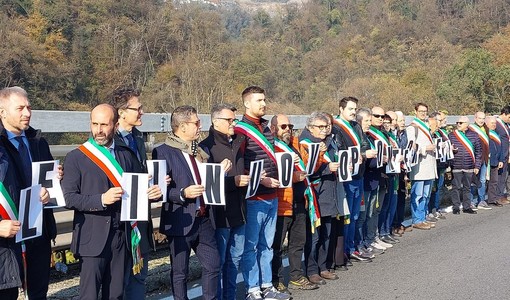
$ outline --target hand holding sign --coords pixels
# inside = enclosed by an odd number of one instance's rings
[[[247,186],[250,180],[250,176],[248,175],[238,175],[236,176],[235,177],[235,185],[238,187],[242,187]]]
[[[37,185],[21,190],[20,198],[19,213],[19,220],[21,224],[21,229],[16,234],[16,242],[18,242],[29,239],[37,237],[42,235],[42,214],[43,206],[40,200],[41,189],[41,185]]]
[[[102,194],[101,200],[103,205],[110,205],[116,202],[121,200],[123,192],[123,191],[121,187],[113,187],[109,189],[109,190]]]
[[[5,238],[11,238],[15,236],[17,232],[21,229],[21,224],[19,221],[15,220],[1,220],[0,223],[0,237]]]

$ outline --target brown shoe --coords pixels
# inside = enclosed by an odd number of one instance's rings
[[[326,283],[326,281],[318,274],[314,274],[308,277],[308,278],[311,283],[318,285],[325,285]]]
[[[510,204],[510,201],[507,199],[505,198],[503,198],[498,201],[499,203],[504,205],[506,204]]]
[[[424,223],[430,226],[430,228],[435,228],[436,226],[436,224],[434,223],[425,221]]]
[[[424,222],[416,224],[414,224],[411,226],[414,228],[424,230],[429,230],[431,229],[430,225]]]
[[[400,228],[394,228],[393,231],[393,235],[397,236],[402,237],[402,233],[400,232]]]
[[[411,232],[413,230],[412,227],[412,226],[407,227],[401,226],[402,229],[403,227],[404,232]]]
[[[320,274],[321,277],[328,280],[337,280],[339,277],[335,274],[329,271],[322,271]]]

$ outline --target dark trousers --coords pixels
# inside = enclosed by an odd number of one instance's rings
[[[458,170],[453,170],[452,191],[452,196],[453,208],[458,209],[460,206],[461,202],[460,198],[462,194],[462,201],[463,209],[469,209],[471,204],[470,195],[470,187],[474,173],[472,172],[466,172]]]
[[[27,270],[27,290],[29,299],[40,300],[46,299],[47,295],[50,274],[51,254],[51,240],[43,234],[42,236],[25,241],[26,248]]]
[[[16,300],[18,299],[19,291],[18,287],[14,287],[16,288],[12,288],[0,290],[0,299],[5,300]]]
[[[491,166],[490,169],[490,178],[488,184],[488,203],[495,203],[501,198],[498,191],[498,183],[500,175],[499,174],[499,170],[497,166]]]
[[[98,299],[98,295],[101,287],[102,295],[101,299],[122,299],[123,295],[126,255],[127,251],[126,248],[125,231],[113,230],[110,233],[105,247],[100,255],[96,257],[80,257],[80,299]]]
[[[405,174],[401,173],[399,176],[399,180],[398,185],[399,183],[397,194],[397,206],[395,216],[393,222],[393,227],[396,228],[402,226],[402,222],[404,221],[405,213],[406,188],[406,183],[404,179]]]
[[[321,225],[317,228],[316,228],[314,233],[307,234],[307,239],[305,247],[305,258],[306,274],[309,276],[328,270],[326,263],[329,247],[331,233],[332,221],[332,216],[326,216],[321,218]],[[307,230],[311,232],[311,225],[309,219],[307,222]]]
[[[332,225],[330,241],[328,252],[327,260],[326,264],[328,269],[335,269],[336,266],[340,266],[345,264],[344,257],[345,253],[344,236],[344,227],[345,217],[341,215],[338,219],[333,217],[332,220]]]
[[[503,198],[505,197],[505,193],[506,183],[508,175],[508,157],[506,157],[503,163],[503,167],[500,173],[498,180],[498,194],[499,198]]]
[[[203,294],[202,299],[206,300],[211,299],[216,299],[218,285],[220,266],[220,260],[215,237],[215,232],[209,218],[201,217],[197,217],[194,222],[193,227],[187,236],[171,236],[167,235],[169,243],[171,266],[171,278],[173,294],[175,300],[187,300],[187,282],[189,275],[189,259],[192,248],[197,256],[202,267],[202,290]]]
[[[295,281],[302,277],[304,273],[302,269],[302,257],[306,240],[306,213],[298,213],[291,216],[277,216],[276,229],[273,245],[272,276],[273,283],[284,282],[283,276],[282,257],[283,250],[282,248],[286,234],[288,233],[288,247],[289,269],[290,280]]]

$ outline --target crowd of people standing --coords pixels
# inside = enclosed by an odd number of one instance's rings
[[[368,263],[401,242],[400,237],[410,230],[431,230],[446,215],[439,205],[445,196],[445,177],[451,176],[451,190],[447,191],[453,205],[452,214],[476,214],[479,209],[489,210],[510,203],[506,197],[508,170],[510,106],[504,106],[498,116],[486,116],[484,112],[476,112],[473,124],[467,116],[460,116],[452,128],[447,129],[445,113],[431,112],[425,103],[415,104],[413,122],[406,124],[403,112],[386,110],[382,107],[362,108],[357,98],[347,97],[340,99],[336,116],[323,112],[312,112],[298,135],[291,119],[283,114],[276,114],[269,120],[264,118],[267,106],[264,89],[251,85],[240,94],[245,111],[241,120],[236,119],[236,108],[228,104],[215,104],[211,110],[211,125],[208,136],[200,142],[201,121],[195,108],[186,105],[175,108],[171,116],[171,129],[164,142],[153,150],[152,159],[166,161],[166,188],[148,184],[147,196],[150,201],[161,201],[165,189],[167,201],[162,205],[160,230],[168,239],[171,267],[170,278],[174,299],[187,299],[190,254],[194,251],[202,267],[203,299],[237,299],[237,273],[243,274],[246,300],[292,299],[291,289],[314,290],[339,278],[338,273],[354,263]],[[147,155],[142,135],[138,129],[144,112],[138,90],[120,89],[114,92],[110,103],[97,105],[90,113],[91,139],[68,154],[59,172],[66,207],[74,211],[72,251],[80,261],[80,299],[97,299],[100,292],[102,299],[144,299],[148,268],[148,253],[154,248],[153,229],[149,211],[149,221],[127,222],[120,220],[121,200],[124,190],[118,180],[123,172],[147,173]],[[0,113],[2,124],[0,135],[0,174],[2,195],[17,207],[20,191],[31,185],[31,162],[53,160],[47,142],[30,125],[31,109],[27,94],[21,87],[0,90]],[[7,208],[2,200],[2,212],[0,219],[0,279],[0,299],[17,299],[19,287],[23,286],[29,299],[45,299],[48,289],[51,243],[57,234],[52,209],[44,209],[43,236],[28,241],[23,247],[13,239],[21,226],[20,222],[3,213]],[[198,169],[201,163],[220,163],[225,173],[225,205],[206,205],[203,197],[205,189]],[[292,183],[290,187],[280,187],[277,153],[288,153],[293,158]],[[247,187],[253,179],[249,172],[253,163],[262,160],[263,171],[256,192],[247,198]],[[289,281],[281,264],[286,243],[289,263]],[[410,206],[412,223],[408,228],[403,225],[406,203]],[[43,205],[48,202],[48,191],[42,188],[39,197]],[[347,165],[339,157],[344,150],[350,152]]]

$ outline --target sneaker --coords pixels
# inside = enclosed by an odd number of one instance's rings
[[[380,239],[382,242],[390,244],[394,244],[398,242],[397,240],[393,239],[391,239],[389,235],[383,235],[385,236],[381,236]]]
[[[470,208],[474,211],[478,211],[478,208],[473,204],[471,204]]]
[[[393,235],[391,233],[390,235],[386,236],[395,243],[400,243],[400,240]]]
[[[437,221],[437,219],[436,218],[432,216],[432,217],[429,215],[427,215],[426,218],[426,222],[431,223],[436,223]]]
[[[370,247],[366,247],[366,251],[375,255],[379,255],[384,253],[386,251],[382,250],[376,248]],[[363,252],[365,252],[364,250]]]
[[[375,255],[373,253],[366,250],[362,251],[357,251],[360,253],[361,257],[371,259],[375,258]]]
[[[434,217],[437,219],[446,219],[445,214],[438,211],[437,211],[434,213]]]
[[[392,248],[393,246],[393,245],[389,243],[385,243],[384,241],[381,241],[381,239],[377,237],[376,236],[375,242],[380,245],[387,249],[388,248]]]
[[[369,258],[366,258],[362,257],[361,253],[358,251],[354,251],[354,252],[350,254],[350,258],[352,261],[359,262],[370,262],[373,261]]]
[[[270,286],[272,287],[265,288],[263,292],[262,291],[262,296],[264,300],[289,300],[293,298],[288,294],[279,292],[274,286]]]
[[[302,276],[302,277],[295,281],[292,281],[292,279],[289,283],[289,288],[292,289],[310,290],[314,290],[319,288],[319,286],[310,282],[306,277]]]
[[[245,299],[248,300],[263,300],[262,295],[260,290],[256,290],[258,291],[254,291],[247,294]]]
[[[478,209],[485,210],[490,210],[493,208],[489,207],[489,206],[485,201],[481,201],[478,205]]]
[[[370,245],[370,247],[381,250],[384,250],[382,251],[386,250],[386,247],[383,246],[375,242],[372,242]]]
[[[285,285],[284,283],[280,282],[276,283],[278,284],[274,284],[275,287],[279,292],[289,294],[289,295],[291,294],[289,290]]]

